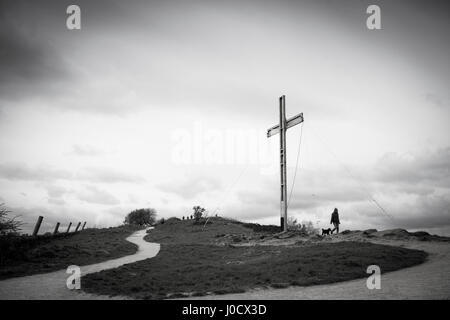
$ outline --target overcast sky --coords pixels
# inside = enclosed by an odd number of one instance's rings
[[[288,184],[291,191],[301,131],[300,161],[288,213],[301,221],[311,221],[319,227],[328,227],[330,213],[335,206],[340,209],[342,229],[393,228],[422,229],[450,235],[450,201],[449,80],[450,74],[449,1],[201,1],[0,1],[0,200],[25,221],[25,232],[31,229],[38,215],[44,215],[44,231],[51,230],[56,222],[87,221],[89,226],[109,226],[121,223],[126,213],[135,208],[154,207],[162,217],[189,215],[196,204],[206,207],[210,213],[261,223],[279,223],[279,137],[265,138],[266,129],[278,123],[278,96],[286,94],[287,117],[304,112],[305,124],[288,129]],[[371,3],[381,6],[382,30],[368,30],[366,9]],[[71,3],[81,6],[81,30],[67,30],[66,9]]]

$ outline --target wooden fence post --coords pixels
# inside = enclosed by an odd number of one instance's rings
[[[80,221],[77,225],[77,226],[74,232],[77,232],[81,224],[81,223]]]
[[[55,227],[53,235],[54,234],[55,236],[58,232],[58,231],[60,224],[58,221]]]
[[[43,216],[39,216],[36,224],[32,235],[35,236],[38,234],[41,224],[43,220]]]
[[[84,230],[86,224],[86,220],[83,224],[82,229],[80,230]]]
[[[66,233],[69,233],[70,228],[72,224],[72,222],[70,222],[68,227]]]

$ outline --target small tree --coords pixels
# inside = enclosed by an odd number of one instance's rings
[[[1,203],[0,206],[0,235],[15,234],[21,229],[22,222],[17,220],[16,221],[17,216],[10,218],[6,217],[8,216],[8,213],[12,212],[5,208],[3,203]]]
[[[198,221],[202,218],[204,211],[205,213],[205,208],[199,207],[201,206],[194,206],[193,208],[194,212],[194,216],[195,222],[200,222]]]
[[[156,210],[152,208],[143,208],[141,209],[137,209],[130,212],[126,217],[124,223],[127,224],[139,225],[140,226],[150,225],[154,223],[156,218]]]

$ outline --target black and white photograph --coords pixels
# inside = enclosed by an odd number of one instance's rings
[[[0,300],[152,300],[145,303],[165,303],[179,319],[267,316],[275,312],[268,301],[289,300],[294,306],[304,300],[450,300],[450,2],[442,0],[279,0],[38,0],[0,0]]]

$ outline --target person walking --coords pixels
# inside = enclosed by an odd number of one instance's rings
[[[334,225],[334,229],[330,232],[332,233],[336,230],[337,232],[335,233],[339,233],[339,223],[340,225],[338,210],[339,209],[335,208],[331,216],[331,219],[330,224],[332,224]]]

